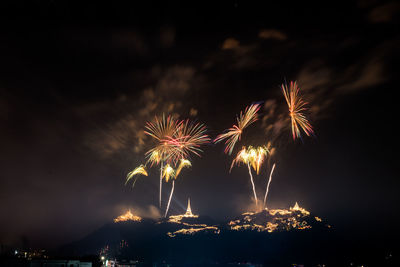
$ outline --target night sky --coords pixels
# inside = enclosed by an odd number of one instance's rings
[[[399,121],[396,93],[399,89],[398,63],[400,42],[398,28],[400,5],[396,1],[350,1],[346,4],[318,2],[311,3],[283,1],[263,5],[242,1],[157,3],[150,1],[146,4],[99,3],[95,1],[83,5],[78,1],[41,1],[1,4],[0,67],[0,244],[21,244],[21,240],[28,240],[31,246],[53,247],[81,238],[129,209],[142,216],[155,218],[158,214],[158,169],[151,169],[149,177],[140,177],[134,188],[124,185],[126,173],[143,162],[151,140],[142,133],[145,122],[162,113],[177,114],[206,124],[213,138],[234,123],[236,115],[251,103],[261,103],[260,120],[250,127],[239,144],[260,145],[271,139],[278,152],[271,161],[277,164],[270,191],[270,207],[290,207],[296,201],[314,214],[325,219],[342,233],[357,233],[362,238],[374,238],[383,241],[397,237],[396,223],[399,218],[398,132],[395,128]],[[245,167],[235,168],[229,173],[232,158],[224,154],[222,144],[204,146],[202,157],[192,157],[193,168],[183,171],[176,183],[171,213],[183,213],[189,196],[195,213],[223,220],[245,211],[251,203],[251,187]],[[309,117],[315,129],[315,136],[293,141],[288,122],[284,117],[287,107],[280,88],[281,83],[297,79],[303,96],[309,103]],[[255,179],[260,189],[264,189],[270,166],[264,165],[262,172]],[[164,204],[171,184],[164,184]]]

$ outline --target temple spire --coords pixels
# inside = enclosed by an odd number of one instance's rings
[[[188,202],[187,209],[185,215],[186,216],[193,216],[191,209],[190,202],[190,198],[188,198]]]

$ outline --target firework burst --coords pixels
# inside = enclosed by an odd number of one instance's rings
[[[138,178],[137,174],[138,175],[141,175],[148,176],[148,174],[144,165],[141,165],[137,167],[132,171],[127,174],[126,180],[125,184],[127,184],[129,180],[136,176],[132,185],[133,188]]]
[[[162,173],[162,178],[163,178],[168,182],[170,178],[174,178],[176,174],[175,170],[168,164],[163,168]]]
[[[235,164],[238,165],[241,163],[248,164],[252,167],[257,174],[259,174],[259,172],[260,168],[267,156],[269,151],[268,147],[264,146],[260,146],[256,148],[249,146],[248,148],[244,147],[240,150],[235,158],[232,162],[230,170],[232,169]]]
[[[225,148],[225,153],[231,155],[234,147],[237,142],[240,141],[241,136],[244,129],[257,120],[257,113],[260,108],[260,104],[253,104],[246,108],[244,112],[241,111],[239,117],[237,117],[237,125],[234,125],[230,128],[225,131],[225,133],[218,135],[213,142],[217,143],[221,141],[226,139],[225,143],[226,147]]]
[[[186,159],[181,159],[180,163],[176,171],[175,178],[177,178],[183,168],[187,167],[191,167],[192,166],[190,161]]]
[[[175,134],[181,122],[175,119],[171,116],[166,117],[164,113],[160,119],[156,116],[153,122],[147,122],[145,128],[145,133],[153,138],[157,141],[157,145],[145,153],[148,159],[147,161],[152,165],[160,165],[159,192],[159,207],[161,207],[162,201],[162,180],[164,176],[163,172],[165,172],[164,163],[168,163],[174,161],[176,162],[178,159],[182,157],[183,152],[178,147],[174,147],[169,144],[166,139]]]
[[[212,140],[205,134],[207,130],[204,124],[197,123],[193,123],[188,120],[184,120],[178,125],[177,130],[173,136],[169,136],[164,140],[170,147],[173,153],[175,152],[174,158],[179,157],[181,158],[188,157],[190,153],[200,156],[201,151],[200,146],[210,142]]]
[[[258,200],[252,173],[251,171],[251,167],[255,170],[258,175],[260,167],[264,161],[268,153],[268,148],[264,146],[262,146],[255,148],[251,146],[247,147],[249,148],[243,147],[238,153],[234,160],[232,161],[231,168],[232,169],[235,164],[238,165],[242,163],[247,165],[254,196],[256,207],[258,207]]]
[[[171,116],[166,117],[163,113],[162,118],[155,117],[154,122],[147,122],[145,128],[145,133],[148,135],[161,142],[167,136],[172,136],[176,131],[177,127],[180,123]]]
[[[313,130],[311,125],[303,113],[308,109],[306,107],[307,103],[303,100],[299,94],[299,88],[296,82],[291,81],[289,88],[286,84],[282,84],[282,90],[286,101],[289,108],[289,113],[291,120],[291,124],[293,139],[300,138],[301,134],[300,128],[305,132],[307,136],[313,135]]]
[[[170,166],[168,165],[169,170],[165,170],[166,174],[171,173],[172,182],[172,186],[170,194],[168,201],[167,206],[164,217],[166,217],[168,213],[170,205],[171,200],[173,195],[174,189],[174,185],[175,181],[183,168],[192,166],[191,165],[191,163],[189,160],[181,158],[178,168],[177,167],[176,171]],[[167,175],[166,177],[166,182],[168,182]]]
[[[163,114],[162,118],[155,117],[154,122],[147,122],[144,133],[152,137],[157,141],[157,145],[146,153],[148,160],[151,164],[160,164],[160,162],[166,162],[176,161],[182,157],[182,152],[179,147],[175,147],[171,145],[168,141],[168,139],[175,135],[179,128],[182,122],[175,119],[171,116],[166,117]]]
[[[198,123],[194,123],[188,120],[177,120],[170,116],[166,117],[164,114],[162,117],[155,117],[154,122],[147,122],[145,129],[145,133],[157,141],[156,145],[153,148],[146,152],[147,162],[152,165],[160,165],[160,180],[159,201],[159,205],[161,208],[162,188],[163,178],[167,183],[171,178],[173,185],[166,213],[167,214],[173,191],[174,185],[174,181],[182,170],[182,168],[191,166],[190,161],[186,159],[192,154],[199,156],[202,151],[200,146],[207,143],[211,140],[206,133],[207,129],[205,125]],[[179,165],[175,171],[174,166]]]

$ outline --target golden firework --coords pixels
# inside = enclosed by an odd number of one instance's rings
[[[293,139],[300,138],[301,134],[300,129],[301,129],[305,132],[307,136],[313,135],[313,130],[311,125],[307,119],[304,113],[307,109],[306,107],[307,103],[303,100],[299,94],[299,88],[296,82],[291,81],[289,88],[286,84],[282,84],[282,90],[289,109],[289,115],[291,119],[291,124]]]
[[[226,139],[225,144],[226,145],[225,149],[225,153],[231,155],[231,154],[236,143],[240,140],[243,130],[251,124],[257,120],[257,113],[260,108],[260,104],[253,104],[246,108],[244,112],[241,111],[239,117],[237,117],[237,125],[234,125],[230,128],[225,131],[225,133],[218,135],[213,142],[217,143],[221,141]]]
[[[264,146],[260,146],[256,148],[249,146],[248,148],[244,147],[240,150],[235,158],[232,162],[231,166],[231,170],[235,164],[239,165],[240,163],[249,164],[256,172],[258,175],[261,166],[267,156],[269,151],[268,147]]]
[[[169,165],[171,164],[167,164],[163,169],[162,172],[162,176],[166,181],[167,182],[168,182],[170,178],[174,178],[175,176],[175,170]]]
[[[181,159],[180,163],[176,171],[175,179],[177,178],[181,171],[184,167],[189,167],[191,166],[191,162],[189,160],[185,159]]]
[[[127,174],[126,180],[125,184],[127,184],[129,180],[133,178],[133,177],[137,175],[141,175],[148,176],[148,174],[144,165],[143,164],[137,167],[132,171]],[[132,185],[133,188],[136,182],[138,177],[136,177]]]

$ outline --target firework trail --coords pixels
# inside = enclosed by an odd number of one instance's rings
[[[145,153],[151,165],[155,164],[160,166],[160,180],[159,201],[159,205],[161,208],[162,190],[162,183],[163,177],[167,183],[171,179],[173,179],[173,184],[166,212],[167,214],[174,189],[174,181],[184,167],[192,166],[189,160],[183,159],[190,156],[191,153],[200,156],[201,151],[200,146],[210,141],[210,138],[205,134],[207,130],[204,124],[197,123],[193,123],[188,120],[179,121],[170,116],[166,117],[164,114],[161,118],[155,117],[154,122],[147,122],[145,133],[157,140],[157,145]],[[181,162],[175,172],[171,164],[176,165],[179,160]]]
[[[232,169],[235,164],[238,165],[241,163],[246,164],[248,168],[250,179],[252,186],[255,202],[257,208],[258,206],[258,200],[252,173],[251,171],[251,167],[258,173],[261,165],[264,161],[264,160],[267,155],[268,151],[267,147],[263,146],[255,148],[251,146],[247,147],[249,148],[243,147],[241,151],[239,151],[236,157],[232,162],[230,170]]]
[[[127,184],[129,180],[133,178],[134,176],[136,176],[136,177],[132,185],[133,188],[139,176],[137,176],[136,175],[141,175],[148,176],[148,174],[146,170],[144,165],[141,165],[137,167],[132,171],[127,174],[125,185]]]
[[[182,152],[179,148],[171,146],[165,139],[175,134],[181,122],[175,119],[171,116],[165,117],[164,113],[162,118],[155,117],[154,122],[147,122],[145,128],[145,134],[150,136],[157,140],[157,145],[146,153],[148,160],[153,167],[153,164],[160,165],[160,174],[159,197],[159,207],[161,207],[162,201],[162,183],[164,164],[166,162],[172,161],[182,156]]]
[[[308,109],[306,107],[307,103],[303,100],[299,94],[299,88],[296,82],[291,81],[289,88],[286,83],[281,85],[284,96],[289,108],[289,115],[290,113],[292,131],[293,139],[300,138],[301,134],[300,129],[301,129],[305,132],[307,136],[313,135],[313,130],[311,125],[303,113]]]
[[[165,176],[166,178],[166,182],[168,182],[167,176],[169,179],[168,172],[169,174],[170,173],[172,179],[172,186],[168,202],[164,217],[168,217],[167,216],[169,210],[170,204],[174,190],[174,183],[181,171],[184,167],[189,167],[191,166],[191,162],[189,160],[185,159],[181,159],[180,163],[176,171],[171,167],[168,165],[169,170],[165,172],[167,173]]]
[[[267,197],[269,190],[270,183],[272,179],[272,177],[275,167],[275,163],[274,163],[270,173],[269,179],[268,181],[266,190],[264,198],[264,206],[267,210],[267,206],[266,203]]]
[[[218,135],[213,142],[217,143],[221,141],[226,139],[225,144],[226,146],[224,152],[227,154],[231,155],[234,147],[236,143],[240,140],[243,130],[248,126],[253,123],[257,120],[257,113],[260,108],[260,104],[253,104],[245,109],[244,114],[241,110],[239,117],[237,117],[237,125],[233,125],[230,129],[225,130],[225,133]]]
[[[161,207],[162,191],[162,174],[163,166],[164,162],[161,159],[161,153],[160,153],[157,149],[153,150],[149,153],[148,154],[148,158],[147,162],[150,162],[152,167],[154,163],[155,164],[157,165],[160,164],[160,172],[159,195],[159,207]]]
[[[162,186],[163,170],[163,162],[161,162],[160,171],[159,187],[159,206],[161,209],[162,201]]]
[[[174,189],[174,181],[178,176],[181,172],[182,168],[191,166],[191,162],[185,158],[189,157],[191,153],[200,156],[201,151],[200,146],[210,142],[211,139],[205,134],[207,130],[204,124],[197,123],[193,123],[188,120],[185,120],[180,122],[173,136],[169,136],[164,140],[172,149],[180,152],[181,159],[178,167],[175,173],[174,179],[172,182],[172,187],[167,206],[165,217],[167,216],[171,200],[173,195]]]
[[[255,201],[256,209],[258,206],[258,200],[255,188],[255,184],[254,183],[252,174],[249,162],[247,164],[249,173],[252,186]]]
[[[174,190],[174,179],[172,182],[172,186],[170,194],[168,201],[166,210],[164,216],[165,219],[167,216],[170,205],[170,204]]]

